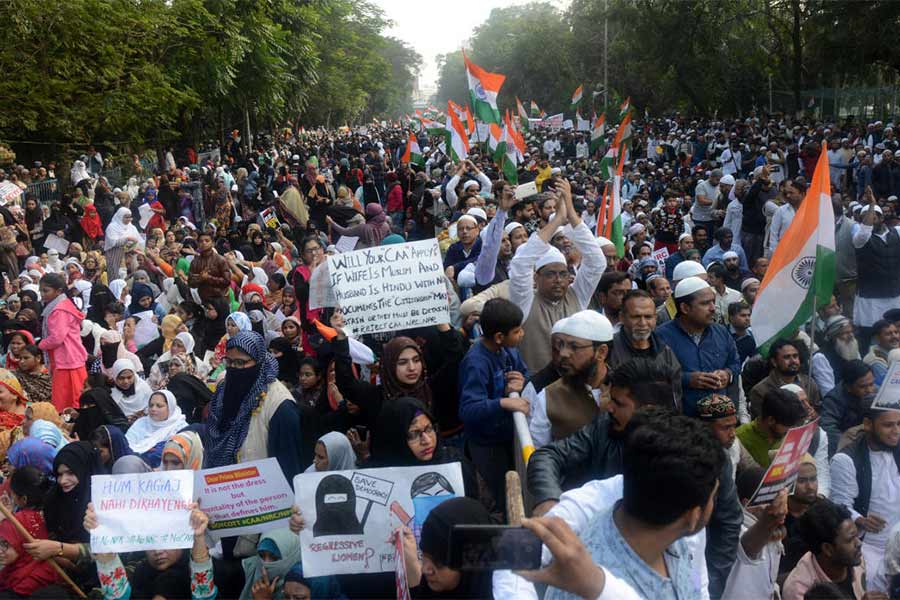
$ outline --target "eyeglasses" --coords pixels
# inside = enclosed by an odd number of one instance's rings
[[[590,348],[594,347],[592,343],[584,344],[577,344],[573,342],[569,342],[565,340],[559,339],[553,340],[553,347],[556,351],[561,352],[567,348],[574,353],[582,349]]]
[[[561,280],[565,279],[569,277],[569,273],[566,269],[561,271],[543,271],[539,274],[543,277],[547,279],[557,280]]]
[[[223,361],[227,368],[231,368],[240,369],[248,368],[254,366],[257,362],[253,359],[233,359],[228,357],[224,357]]]
[[[421,430],[409,430],[407,433],[407,438],[409,442],[417,441],[421,441],[422,436],[429,436],[435,433],[434,425],[430,425]]]

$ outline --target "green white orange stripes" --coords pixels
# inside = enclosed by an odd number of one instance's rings
[[[454,161],[458,162],[466,159],[468,155],[469,145],[467,132],[455,110],[448,103],[447,120],[445,129],[446,141],[446,149],[449,155]]]
[[[497,103],[497,96],[505,79],[505,75],[488,72],[468,59],[467,55],[463,52],[470,96],[474,115],[479,119],[487,123],[500,123],[501,119]]]
[[[572,94],[571,103],[572,106],[576,106],[581,100],[583,96],[583,85],[579,85]]]
[[[788,336],[812,317],[814,302],[822,306],[830,301],[835,278],[835,245],[834,216],[831,199],[828,161],[826,153],[821,152],[810,187],[793,220],[775,250],[765,277],[760,286],[751,317],[752,329],[762,354],[767,355],[769,346],[778,338]]]
[[[425,161],[420,149],[416,136],[410,131],[405,153],[401,159],[401,161],[408,164],[410,163],[415,164],[421,167],[424,167]]]
[[[528,114],[524,106],[521,102],[517,96],[516,98],[517,110],[517,114],[521,124],[523,128],[527,130],[529,126]]]
[[[605,113],[599,116],[594,123],[591,131],[590,150],[592,154],[598,150],[604,141],[605,131]]]

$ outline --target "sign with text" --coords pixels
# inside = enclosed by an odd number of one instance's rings
[[[211,469],[202,470],[195,473],[195,485],[200,505],[209,518],[208,532],[213,539],[262,532],[281,527],[286,527],[290,516],[293,502],[293,493],[276,459],[268,458],[263,460]]]
[[[23,193],[22,189],[12,181],[4,181],[0,183],[0,205],[5,205],[11,203],[15,203],[19,200]]]
[[[670,256],[668,249],[664,246],[653,252],[652,256],[657,262],[659,266],[659,271],[665,273],[665,263],[666,259]]]
[[[889,365],[883,381],[873,402],[871,407],[885,410],[900,410],[900,361],[895,361]]]
[[[422,241],[376,247],[328,256],[328,268],[336,302],[341,308],[347,323],[357,335],[399,330],[450,322],[447,291],[439,247],[436,238]]]
[[[818,428],[818,419],[804,425],[790,429],[785,436],[765,474],[763,480],[753,496],[748,506],[751,507],[763,505],[770,503],[782,489],[791,489],[794,485],[802,456],[808,451],[813,436]],[[820,440],[821,444],[828,440]]]
[[[426,466],[301,473],[294,478],[296,501],[306,524],[300,535],[304,575],[311,577],[340,574],[395,572],[397,551],[390,538],[393,530],[402,525],[410,527],[418,538],[423,523],[432,509],[443,501],[466,495],[459,462]]]
[[[190,525],[190,507],[193,501],[194,473],[188,470],[116,475],[96,475],[91,478],[91,498],[99,526],[91,531],[91,552],[98,553],[128,552],[156,549],[171,549],[190,548],[193,544],[193,530]]]

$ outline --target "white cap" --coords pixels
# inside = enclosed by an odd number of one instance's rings
[[[551,329],[551,336],[554,334],[559,333],[563,331],[564,324],[568,318],[562,318],[555,323]]]
[[[740,286],[742,292],[748,287],[753,284],[760,284],[760,280],[754,277],[749,277],[742,282]]]
[[[697,277],[688,277],[682,280],[677,285],[674,294],[676,299],[688,296],[698,291],[705,289],[709,289],[710,285],[705,281]]]
[[[803,393],[803,389],[798,385],[794,383],[791,383],[780,386],[780,389],[788,391],[793,393],[799,396],[799,394]]]
[[[509,235],[516,229],[520,227],[525,228],[522,224],[516,221],[512,221],[504,227],[504,232]]]
[[[730,250],[729,251],[724,252],[722,257],[724,262],[724,260],[735,259],[739,259],[739,255],[734,251]]]
[[[486,213],[482,208],[478,207],[471,207],[465,214],[471,216],[487,221],[487,217]]]
[[[463,190],[466,190],[473,186],[478,186],[480,185],[477,181],[473,180],[467,180],[463,185]]]
[[[461,222],[465,220],[471,221],[473,223],[477,226],[477,219],[473,216],[469,214],[464,214],[457,219],[457,225]]]
[[[562,325],[554,332],[570,335],[577,338],[599,342],[608,342],[612,340],[614,335],[614,330],[609,320],[604,316],[593,310],[587,309],[574,314],[567,318],[562,320]]]
[[[610,240],[609,239],[602,236],[598,236],[597,239],[600,246],[600,247],[609,246],[615,246],[615,244]]]
[[[685,260],[678,264],[673,271],[673,281],[680,281],[691,277],[695,277],[699,275],[706,275],[706,272],[701,263],[690,260]]]
[[[552,246],[536,261],[535,269],[538,270],[547,265],[552,264],[558,264],[567,265],[567,261],[561,251]]]
[[[678,238],[679,243],[683,241],[684,239],[688,238],[692,238],[692,234],[690,233],[682,233]]]
[[[864,213],[868,212],[873,206],[873,205],[866,205],[862,207],[861,212]],[[879,207],[876,203],[874,206],[875,213],[876,212],[883,215],[883,211],[880,206]]]
[[[726,175],[724,175],[720,180],[720,185],[724,184],[725,185],[731,185],[731,186],[735,185],[735,181],[734,177],[730,174]]]

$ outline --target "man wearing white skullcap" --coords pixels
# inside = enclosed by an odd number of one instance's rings
[[[700,263],[693,260],[686,260],[677,264],[673,270],[671,286],[674,289],[680,281],[689,277],[698,277],[706,281],[708,276],[706,270]],[[671,295],[664,304],[657,309],[657,321],[660,325],[675,318],[677,311],[674,295]]]
[[[464,213],[456,222],[456,229],[458,241],[450,245],[444,259],[445,275],[454,281],[467,265],[475,262],[482,250],[482,240],[479,234],[479,226],[476,217]]]
[[[509,242],[508,232],[521,228],[515,237],[521,245],[527,237],[522,226],[514,222],[504,228],[508,210],[515,201],[513,188],[507,185],[502,192],[495,216],[481,233],[482,248],[476,260],[464,267],[457,277],[457,282],[460,287],[473,288],[476,294],[488,287],[509,280],[509,264],[516,249]],[[467,214],[478,218],[477,210],[484,216],[484,211],[479,208],[470,208]]]
[[[463,160],[458,165],[455,173],[445,185],[447,202],[451,209],[455,209],[458,203],[461,205],[459,209],[465,210],[465,201],[467,197],[476,196],[482,191],[489,195],[492,190],[492,184],[489,178],[481,171],[470,160]],[[459,185],[460,178],[468,171],[466,170],[475,172],[475,177],[477,181],[469,180],[464,183],[462,189],[462,202],[459,201],[456,190]]]
[[[656,328],[658,335],[675,353],[682,367],[683,401],[683,412],[690,416],[696,416],[696,405],[700,398],[714,392],[728,395],[729,387],[740,375],[740,365],[735,343],[727,328],[714,322],[716,314],[715,292],[706,281],[697,277],[689,277],[679,282],[675,289],[674,296],[678,312],[676,318]]]
[[[860,329],[859,336],[860,348],[867,348],[873,324],[879,320],[886,311],[900,307],[900,256],[900,226],[886,227],[882,210],[877,204],[871,189],[867,189],[864,199],[865,205],[861,215],[861,222],[853,225],[852,242],[856,250],[858,269],[857,291],[853,311],[853,322]]]
[[[614,271],[618,260],[617,250],[615,244],[610,240],[602,236],[597,236],[597,240],[606,260],[606,272]]]
[[[587,307],[599,280],[606,268],[606,261],[594,234],[582,221],[572,204],[571,188],[566,180],[559,179],[555,193],[558,200],[554,217],[518,249],[510,264],[510,300],[520,307],[525,315],[525,340],[520,348],[526,364],[532,372],[539,371],[551,361],[551,354],[548,342],[551,328],[558,319],[570,316]],[[583,258],[574,279],[569,273],[566,260],[562,253],[549,243],[556,230],[567,222],[569,226],[565,231]]]
[[[678,238],[678,250],[670,255],[665,262],[665,274],[667,279],[672,280],[675,267],[680,263],[687,259],[686,255],[688,251],[694,249],[694,241],[691,233],[682,233]]]
[[[589,309],[578,312],[564,320],[555,330],[552,342],[559,357],[559,365],[562,378],[544,388],[537,396],[532,406],[530,429],[535,446],[540,448],[551,441],[564,438],[579,430],[596,416],[608,399],[608,389],[603,385],[607,375],[606,361],[614,332],[610,321],[595,311]]]

